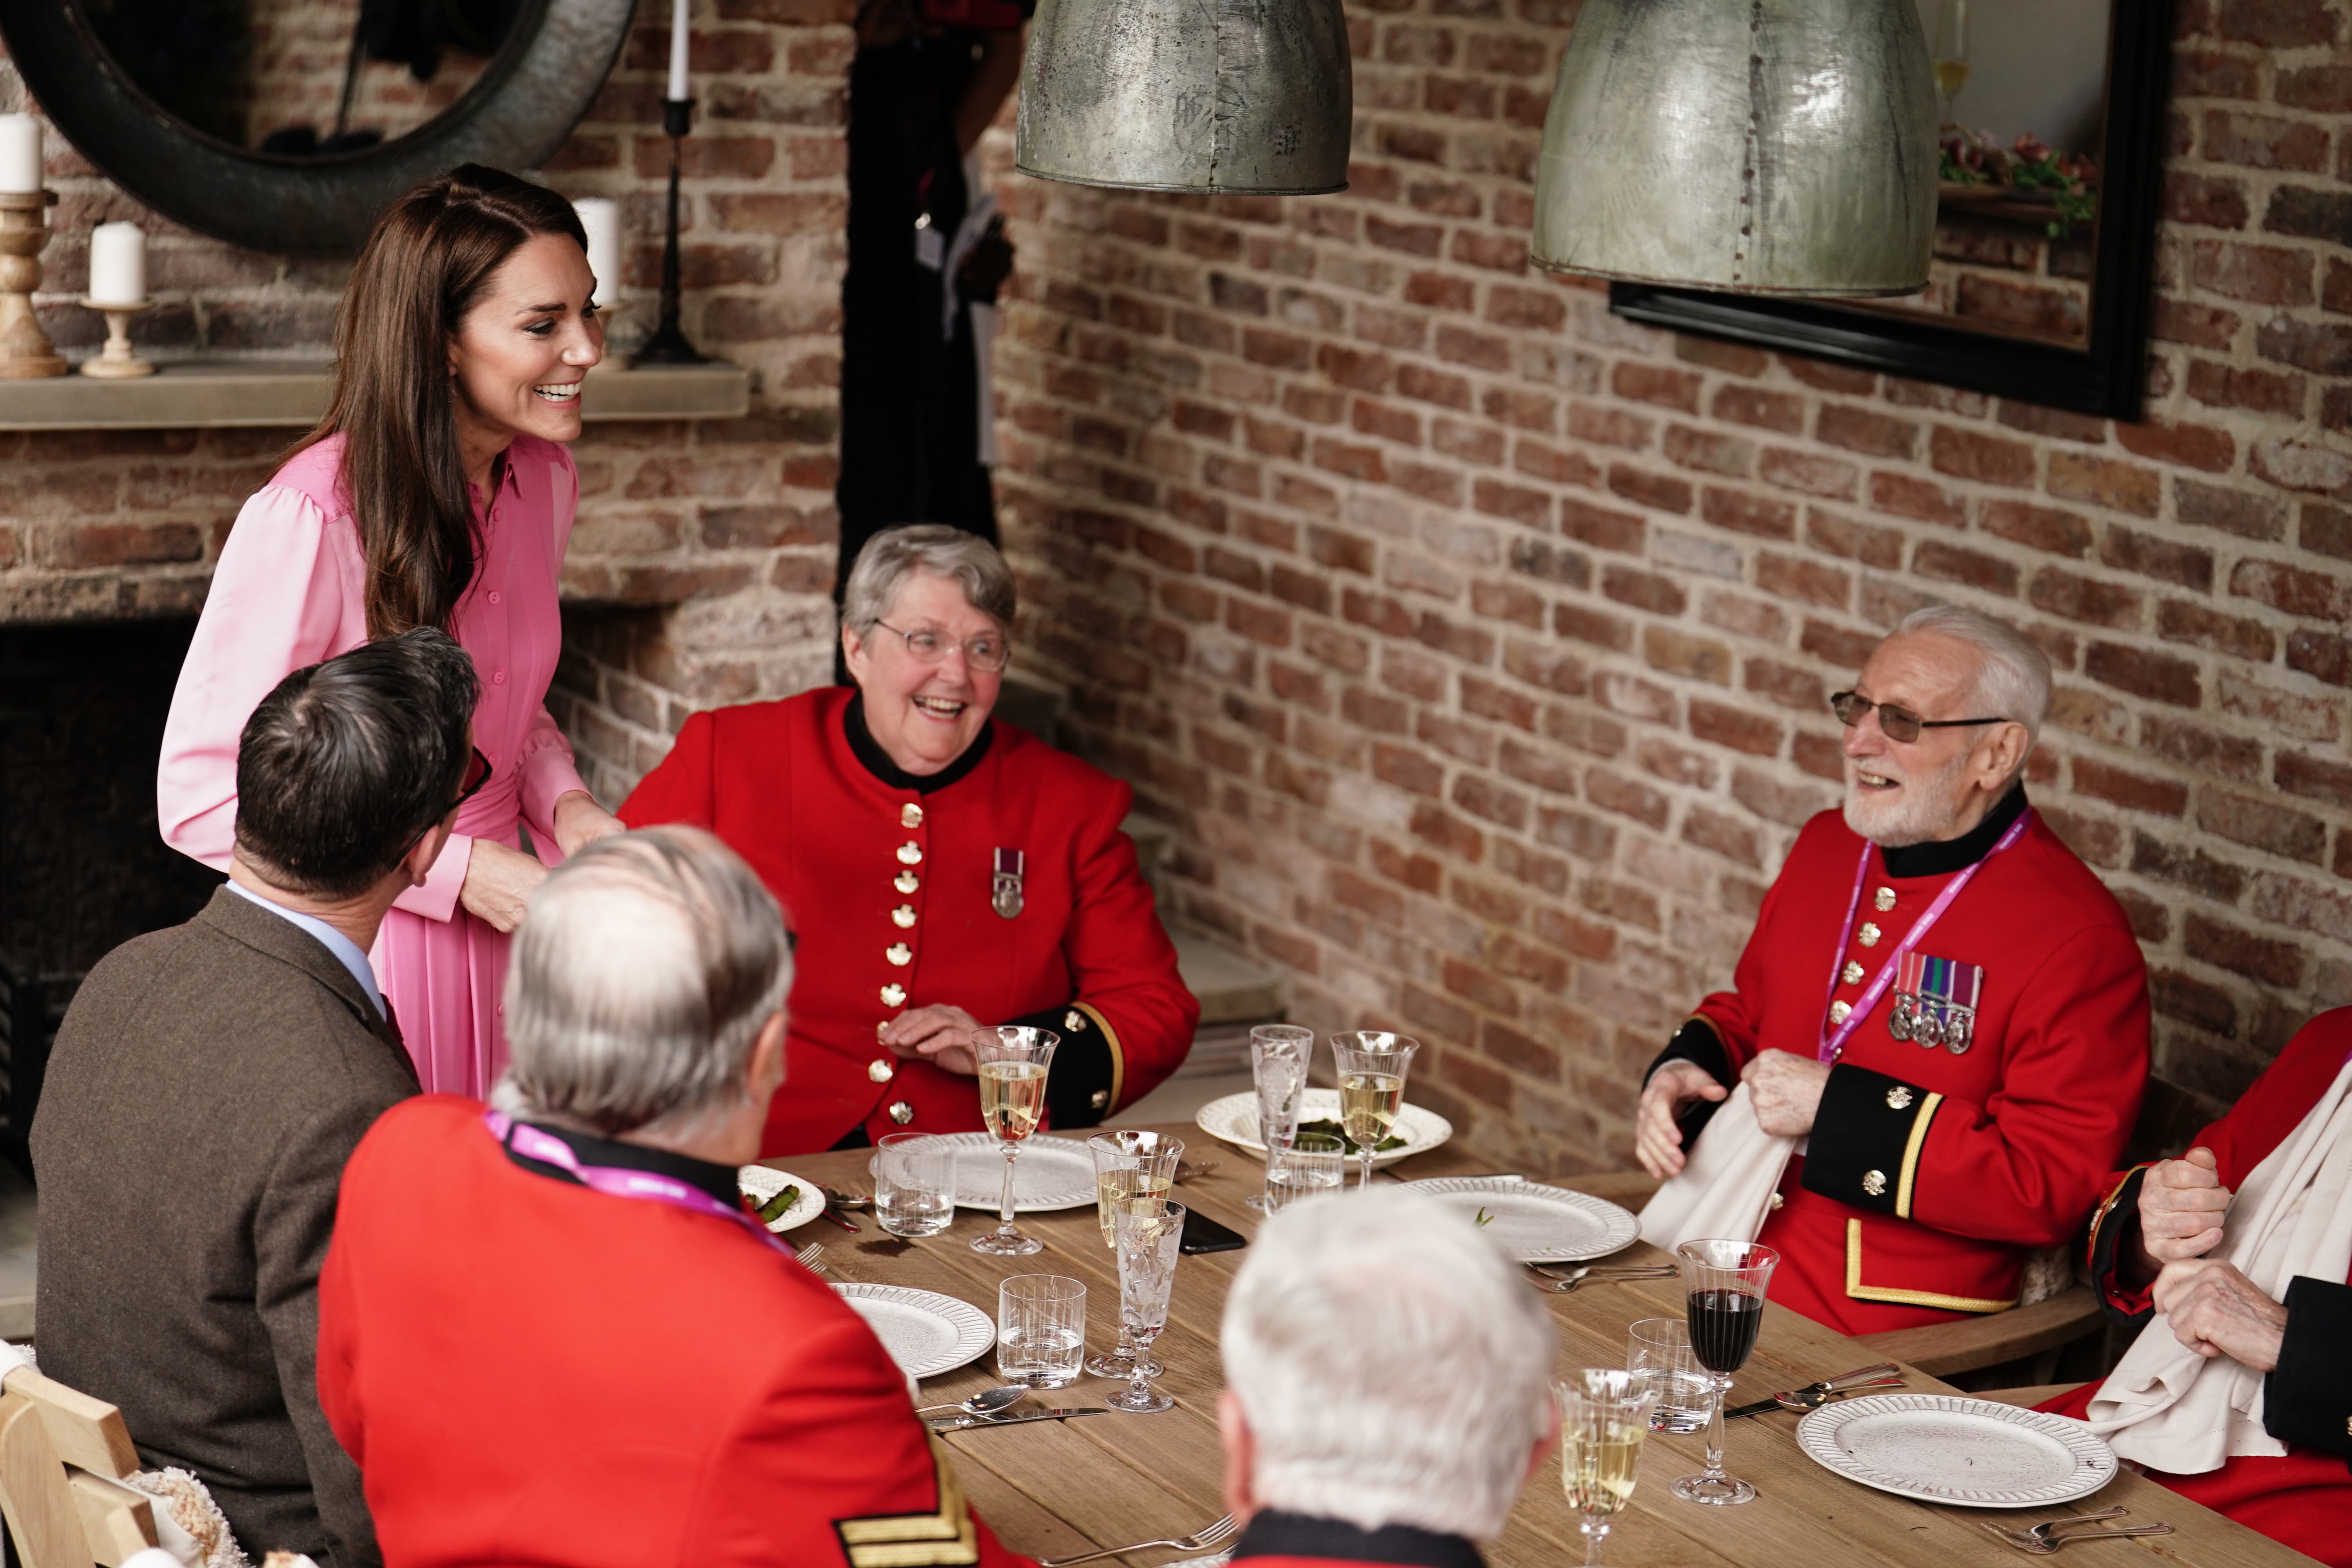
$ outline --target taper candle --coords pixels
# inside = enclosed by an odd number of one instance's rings
[[[586,259],[596,279],[595,300],[601,305],[610,305],[617,299],[622,279],[618,205],[611,198],[585,197],[572,203],[586,235]]]
[[[667,97],[669,101],[685,101],[689,98],[688,79],[689,16],[690,0],[674,0]]]
[[[33,116],[23,113],[0,114],[0,194],[30,194],[42,190],[44,178],[41,127]]]
[[[98,226],[90,234],[89,297],[101,305],[137,305],[146,300],[146,268],[143,231],[131,222],[119,221]]]

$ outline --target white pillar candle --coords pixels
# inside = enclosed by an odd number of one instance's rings
[[[674,0],[667,99],[672,101],[683,101],[689,98],[688,60],[688,57],[690,0]]]
[[[609,305],[617,298],[622,278],[618,203],[609,198],[585,197],[573,202],[586,237],[586,258],[596,280],[595,300],[601,305]]]
[[[43,188],[42,135],[39,122],[28,113],[0,114],[0,193],[14,194],[36,193]]]
[[[146,300],[146,266],[143,232],[133,223],[120,221],[99,226],[90,233],[89,298],[101,305],[127,305],[143,303]]]

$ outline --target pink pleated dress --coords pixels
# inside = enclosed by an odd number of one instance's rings
[[[520,849],[524,824],[541,860],[557,864],[551,810],[562,794],[583,788],[570,747],[543,705],[562,647],[557,579],[578,502],[577,471],[566,447],[524,436],[507,450],[497,495],[474,498],[484,557],[453,618],[451,632],[473,658],[482,686],[473,740],[494,766],[490,782],[466,805],[425,884],[405,892],[387,915],[371,957],[426,1091],[484,1097],[506,1065],[502,994],[510,939],[465,910],[458,900],[474,838],[486,837]],[[246,503],[225,546],[175,693],[163,743],[158,779],[159,823],[167,844],[222,871],[233,848],[237,738],[257,702],[288,674],[365,642],[364,567],[358,531],[339,479],[343,438],[334,436],[299,453]]]

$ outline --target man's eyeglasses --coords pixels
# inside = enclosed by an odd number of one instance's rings
[[[923,665],[937,665],[944,660],[954,640],[938,630],[924,627],[910,633],[881,622],[875,623],[902,637],[911,657]],[[991,673],[1002,671],[1009,662],[1009,643],[1003,637],[990,633],[964,640],[961,647],[966,662],[971,668]]]
[[[2009,722],[2003,718],[1982,718],[1956,721],[1927,721],[1915,712],[1898,706],[1876,703],[1850,690],[1832,695],[1829,705],[1837,718],[1847,727],[1857,727],[1864,717],[1875,710],[1881,730],[1889,740],[1901,743],[1916,742],[1923,730],[1948,727],[1973,727]]]
[[[402,852],[402,859],[437,825],[461,807],[486,785],[493,772],[492,763],[477,747],[470,748],[470,758],[457,797],[432,818],[415,836]]]

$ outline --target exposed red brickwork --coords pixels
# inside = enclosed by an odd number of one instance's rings
[[[1640,328],[1608,315],[1603,293],[1527,268],[1533,151],[1572,5],[1555,0],[1381,0],[1353,6],[1358,153],[1346,195],[1292,200],[1130,196],[1003,178],[1022,228],[1021,299],[1001,356],[1011,532],[1034,605],[1024,647],[1072,684],[1075,736],[1184,833],[1171,871],[1181,911],[1293,972],[1306,1021],[1401,1026],[1430,1043],[1412,1088],[1500,1159],[1568,1168],[1624,1160],[1634,1075],[1699,994],[1723,982],[1798,824],[1837,798],[1837,731],[1822,701],[1896,616],[1948,599],[2014,616],[2053,653],[2063,689],[2032,771],[2035,798],[2126,901],[2150,955],[2161,1075],[2199,1095],[2232,1096],[2305,1016],[2352,995],[2352,770],[2342,760],[2352,633],[2352,132],[2344,132],[2343,0],[2182,0],[2147,423],[2131,426]]]

